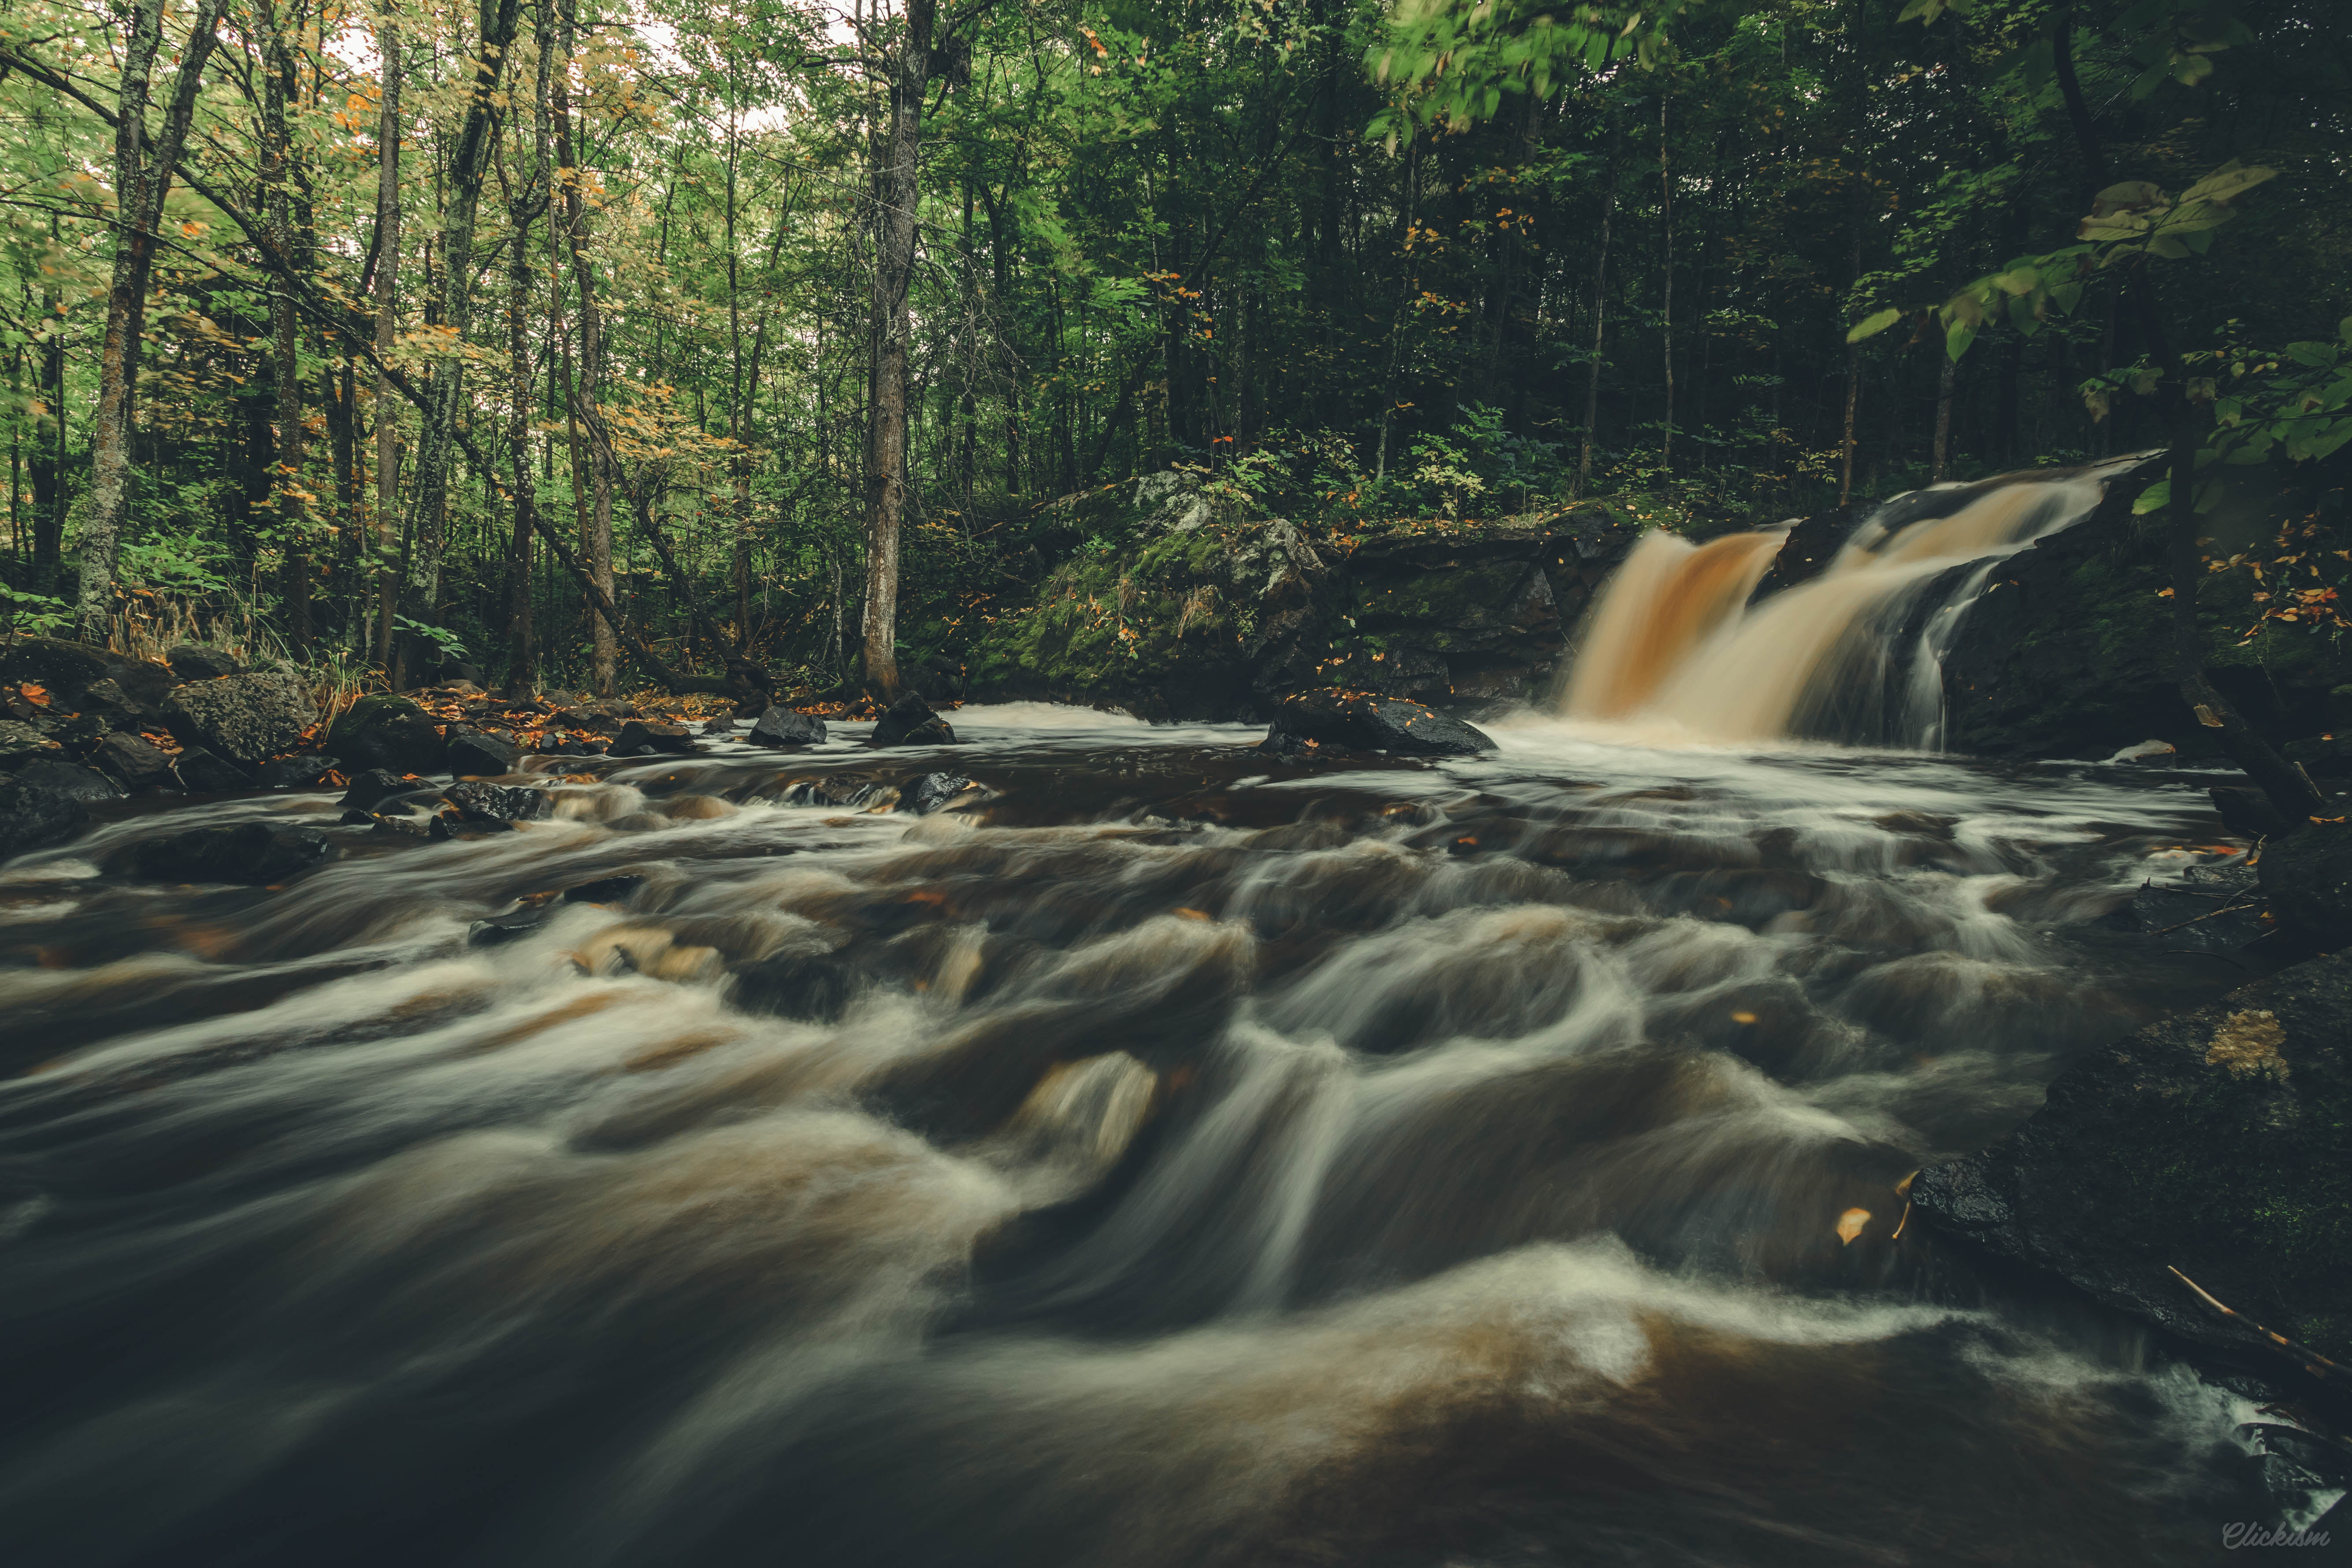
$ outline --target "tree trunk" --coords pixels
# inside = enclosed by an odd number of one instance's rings
[[[1661,467],[1671,477],[1673,466],[1673,443],[1675,392],[1673,351],[1673,248],[1674,228],[1668,121],[1668,91],[1662,79],[1659,98],[1659,167],[1661,188],[1663,249],[1662,272],[1661,346],[1664,378]]]
[[[1604,195],[1593,283],[1593,340],[1588,369],[1583,427],[1573,494],[1581,497],[1589,484],[1596,436],[1600,384],[1607,313],[1606,279],[1614,207],[1614,175],[1622,131],[1613,129],[1603,167]]]
[[[505,689],[513,699],[530,697],[537,682],[531,598],[532,545],[538,510],[536,478],[530,465],[530,419],[536,374],[530,354],[531,286],[534,273],[530,256],[530,234],[536,220],[546,213],[550,193],[551,92],[554,56],[553,19],[550,8],[542,4],[536,17],[536,77],[532,100],[532,139],[528,179],[509,199],[510,237],[508,319],[509,356],[509,446],[512,480],[513,527],[505,594],[509,658]]]
[[[164,0],[131,0],[118,101],[115,149],[116,227],[92,452],[92,477],[81,540],[81,565],[76,619],[79,637],[101,644],[109,638],[121,528],[130,509],[131,444],[146,299],[163,206],[187,132],[205,65],[215,45],[224,0],[197,0],[162,132],[152,153],[147,149],[146,122],[155,58],[162,45]]]
[[[271,272],[269,300],[273,402],[276,434],[274,491],[275,523],[281,560],[281,595],[289,644],[297,658],[307,658],[311,637],[308,541],[310,517],[302,478],[306,451],[303,395],[299,363],[299,335],[293,286],[286,272]],[[290,263],[301,254],[292,211],[292,149],[287,115],[299,87],[295,51],[282,26],[274,0],[264,0],[255,8],[264,37],[262,184],[264,222],[271,245]]]
[[[400,262],[401,193],[400,185],[402,42],[400,31],[388,8],[380,18],[377,30],[382,78],[376,221],[375,346],[380,367],[389,367],[396,344],[396,281]],[[373,658],[379,666],[389,668],[400,595],[400,576],[394,566],[400,543],[396,502],[399,454],[397,404],[388,368],[381,368],[373,396],[376,444],[374,518],[378,555],[376,623]]]
[[[59,592],[66,507],[63,479],[66,450],[66,348],[58,310],[59,296],[55,287],[45,287],[42,296],[45,333],[41,340],[39,383],[43,411],[35,426],[35,449],[29,464],[34,506],[30,586],[33,593],[54,596]],[[53,238],[58,226],[53,216],[51,222]]]
[[[613,541],[613,475],[609,442],[602,437],[601,384],[604,367],[603,322],[588,254],[590,236],[567,84],[577,26],[577,0],[562,0],[559,15],[553,117],[559,181],[562,189],[567,247],[578,303],[576,379],[572,385],[577,418],[589,428],[591,500],[583,542],[589,572],[606,602],[614,602]],[[614,687],[620,647],[615,628],[608,618],[597,618],[593,626],[592,685],[597,695],[610,695]],[[578,475],[574,475],[574,495],[578,496]]]
[[[1943,483],[1948,473],[1957,363],[1938,344],[1937,351],[1938,361],[1938,383],[1930,477],[1930,483]]]
[[[890,58],[889,121],[876,185],[877,204],[871,326],[876,346],[876,386],[867,468],[867,569],[862,627],[862,682],[868,694],[884,702],[895,700],[900,689],[896,654],[900,530],[905,505],[909,330],[908,295],[915,259],[922,110],[929,81],[934,0],[908,0],[904,37]]]
[[[482,31],[474,58],[467,112],[448,159],[448,193],[440,237],[442,288],[439,324],[461,343],[471,323],[473,294],[470,260],[480,195],[496,127],[503,112],[501,82],[519,24],[520,0],[488,0],[481,13]],[[429,383],[410,502],[411,560],[407,575],[407,593],[437,610],[455,435],[463,402],[463,360],[452,352],[436,362]],[[406,659],[395,658],[394,687],[411,684]]]

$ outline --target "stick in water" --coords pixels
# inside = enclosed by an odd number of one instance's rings
[[[2306,1363],[2306,1371],[2318,1377],[2343,1376],[2346,1369],[2331,1360],[2260,1324],[2230,1308],[2198,1285],[2176,1267],[2167,1265],[2168,1269],[2203,1300],[2224,1316],[2241,1321]]]

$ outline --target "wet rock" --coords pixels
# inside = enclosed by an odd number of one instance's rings
[[[249,769],[295,746],[317,714],[308,688],[299,677],[284,672],[252,672],[173,687],[162,704],[165,721],[184,746],[199,746]]]
[[[1796,521],[1750,599],[1760,599],[1820,575],[1830,564],[1853,531],[1865,509],[1850,504]],[[1921,496],[1935,492],[1913,492]]]
[[[2352,954],[2338,953],[2301,963],[2207,1005],[2155,1023],[2114,1047],[2090,1052],[2051,1086],[2045,1106],[2024,1127],[1981,1154],[1921,1172],[1912,1187],[1912,1200],[1932,1222],[1993,1252],[2057,1274],[2095,1297],[2205,1344],[2261,1352],[2266,1342],[2211,1311],[2168,1270],[2175,1267],[2234,1310],[2341,1361],[2352,1349]]]
[[[371,818],[362,815],[360,820],[372,822],[374,836],[399,840],[428,840],[437,837],[444,838],[447,837],[446,830],[436,836],[433,830],[441,824],[438,817],[429,819],[413,816],[377,816]],[[352,814],[347,814],[343,820],[349,823],[352,819]]]
[[[161,701],[172,680],[171,673],[163,667],[68,639],[19,637],[0,648],[0,688],[31,683],[46,689],[53,710],[79,711],[91,685],[111,679],[131,700],[151,705]]]
[[[774,798],[785,804],[873,812],[887,810],[898,800],[899,790],[876,777],[865,774],[846,773],[805,779],[776,780],[750,793],[752,798]]]
[[[1496,750],[1495,742],[1475,728],[1411,700],[1367,693],[1326,690],[1301,693],[1285,700],[1277,710],[1265,743],[1270,750],[1287,749],[1275,744],[1277,737],[1351,750],[1381,751],[1421,755],[1464,755]]]
[[[310,787],[323,782],[326,775],[339,767],[339,758],[316,753],[309,753],[272,760],[263,765],[258,773],[258,781],[262,787],[269,789],[290,789]]]
[[[88,806],[79,795],[37,779],[28,780],[20,775],[0,778],[0,861],[70,837],[88,822]]]
[[[610,752],[610,743],[606,742],[568,739],[542,747],[541,754],[589,756],[604,755]]]
[[[2249,838],[2282,837],[2292,831],[2294,826],[2261,789],[2248,786],[2210,786],[2208,795],[2225,826],[2233,834]]]
[[[164,658],[173,676],[183,682],[215,679],[239,673],[243,668],[240,661],[226,650],[194,644],[183,644],[166,650]]]
[[[2178,762],[2179,749],[2169,742],[2157,739],[2149,739],[2119,750],[2105,760],[2111,765],[2168,766]]]
[[[459,777],[500,775],[513,773],[520,766],[522,750],[502,737],[483,731],[464,730],[447,738],[445,762],[449,772]]]
[[[56,751],[56,743],[35,726],[14,720],[0,720],[0,769],[5,769],[29,758]]]
[[[706,737],[720,737],[732,735],[737,728],[736,719],[730,716],[715,716],[704,721],[699,732]]]
[[[142,879],[192,883],[224,882],[259,885],[278,883],[338,856],[338,848],[325,835],[313,829],[257,821],[193,830],[140,843],[131,856],[134,874]]]
[[[2191,868],[2178,883],[2144,883],[2126,902],[2102,919],[2105,928],[2145,937],[2167,949],[2207,952],[2231,952],[2274,931],[2263,918],[2263,898],[2256,885],[2257,871],[2251,866],[2231,865],[2213,868]]]
[[[445,750],[443,739],[433,719],[410,699],[392,694],[373,694],[362,698],[332,723],[326,737],[326,747],[355,768],[423,773],[440,771]]]
[[[77,712],[60,712],[52,710],[40,713],[32,721],[32,726],[47,739],[68,750],[78,751],[98,741],[109,729],[108,722],[95,715]]]
[[[114,731],[103,737],[88,755],[89,762],[127,790],[170,781],[173,770],[173,759],[168,753],[137,735]]]
[[[2258,870],[2261,889],[2268,899],[2272,913],[2284,926],[2328,949],[2352,945],[2352,823],[2315,823],[2264,845]]]
[[[540,928],[558,906],[551,895],[537,895],[520,901],[511,909],[474,922],[468,927],[467,946],[476,948],[502,945],[527,936]]]
[[[612,742],[612,753],[618,755],[659,754],[691,754],[695,749],[691,734],[684,725],[638,720],[632,720],[624,723]]]
[[[247,771],[199,746],[184,749],[173,763],[173,770],[184,789],[194,794],[229,794],[254,788],[257,781]]]
[[[900,789],[901,808],[919,816],[947,807],[968,797],[976,798],[985,791],[970,778],[947,773],[931,773],[908,780]]]
[[[19,765],[14,776],[20,782],[61,792],[88,805],[117,798],[123,793],[111,781],[92,770],[54,758],[37,758]]]
[[[509,823],[546,819],[552,811],[552,798],[547,791],[526,785],[506,785],[476,781],[456,783],[441,793],[465,821],[479,823]]]
[[[910,693],[901,698],[877,722],[869,740],[876,746],[957,744],[951,726],[936,713],[921,696]]]
[[[829,955],[786,953],[733,966],[729,998],[744,1010],[814,1022],[832,1022],[842,1016],[857,990],[855,972],[845,963]]]
[[[585,731],[608,736],[617,734],[626,720],[611,704],[582,704],[561,709],[553,715],[553,721],[562,728],[576,731]]]
[[[156,706],[131,697],[116,679],[109,678],[92,683],[81,698],[81,711],[113,729],[133,731],[142,723],[160,717]]]
[[[2282,750],[2287,760],[2301,764],[2311,777],[2339,781],[2352,779],[2352,734],[2335,734],[2331,733],[2288,742]]]
[[[601,904],[626,902],[647,880],[643,875],[624,874],[596,879],[566,889],[562,895],[565,902],[585,902]]]
[[[338,803],[346,812],[373,813],[390,798],[417,787],[417,781],[384,768],[373,768],[352,777],[346,793]]]
[[[784,707],[771,706],[761,713],[745,737],[751,744],[787,749],[820,744],[827,740],[827,727],[822,719]]]

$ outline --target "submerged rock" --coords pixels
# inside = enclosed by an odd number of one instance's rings
[[[1496,750],[1495,742],[1476,728],[1408,700],[1362,692],[1325,690],[1302,693],[1285,700],[1277,710],[1264,747],[1276,752],[1289,752],[1307,742],[1351,750],[1384,751],[1416,755],[1464,755]]]
[[[2205,1305],[2169,1270],[2176,1268],[2239,1313],[2339,1360],[2352,1354],[2352,952],[2309,960],[2089,1054],[2052,1084],[2044,1108],[2017,1131],[1983,1153],[1919,1173],[1910,1197],[1929,1220],[1996,1253],[2055,1273],[2096,1298],[2202,1343],[2242,1351],[2267,1343]]]
[[[163,717],[184,746],[200,746],[248,769],[295,746],[317,714],[309,689],[299,677],[281,672],[253,672],[173,687],[163,703]]]
[[[88,821],[88,807],[82,796],[37,777],[28,779],[22,775],[0,778],[0,861],[66,839],[79,830]]]
[[[357,769],[384,768],[396,772],[423,773],[440,771],[444,757],[444,741],[433,719],[410,699],[395,695],[375,694],[362,698],[331,725],[324,741],[328,749]]]
[[[386,800],[417,786],[417,781],[384,768],[373,768],[362,773],[352,778],[347,791],[338,804],[347,812],[373,813]]]
[[[260,885],[279,882],[336,857],[341,851],[325,835],[312,829],[258,821],[197,829],[141,843],[131,856],[135,874],[142,879],[192,883],[224,882]]]
[[[941,772],[929,773],[908,781],[901,788],[901,805],[913,815],[926,815],[946,807],[966,797],[987,793],[974,781],[960,775]]]
[[[958,743],[952,727],[919,695],[910,693],[898,700],[877,722],[869,741],[876,746],[951,744]]]
[[[824,743],[827,738],[827,727],[822,719],[784,707],[772,706],[763,711],[745,737],[751,744],[788,749]]]

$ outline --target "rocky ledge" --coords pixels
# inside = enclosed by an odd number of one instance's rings
[[[2167,1018],[2081,1060],[2052,1084],[2045,1107],[2019,1131],[1980,1154],[1923,1171],[1913,1183],[1912,1200],[1934,1224],[1994,1253],[2060,1276],[2098,1300],[2142,1316],[2189,1340],[2231,1352],[2274,1350],[2269,1341],[2202,1302],[2174,1268],[2242,1316],[2337,1361],[2352,1365],[2352,952],[2308,960],[2230,994],[2213,1005]]]

